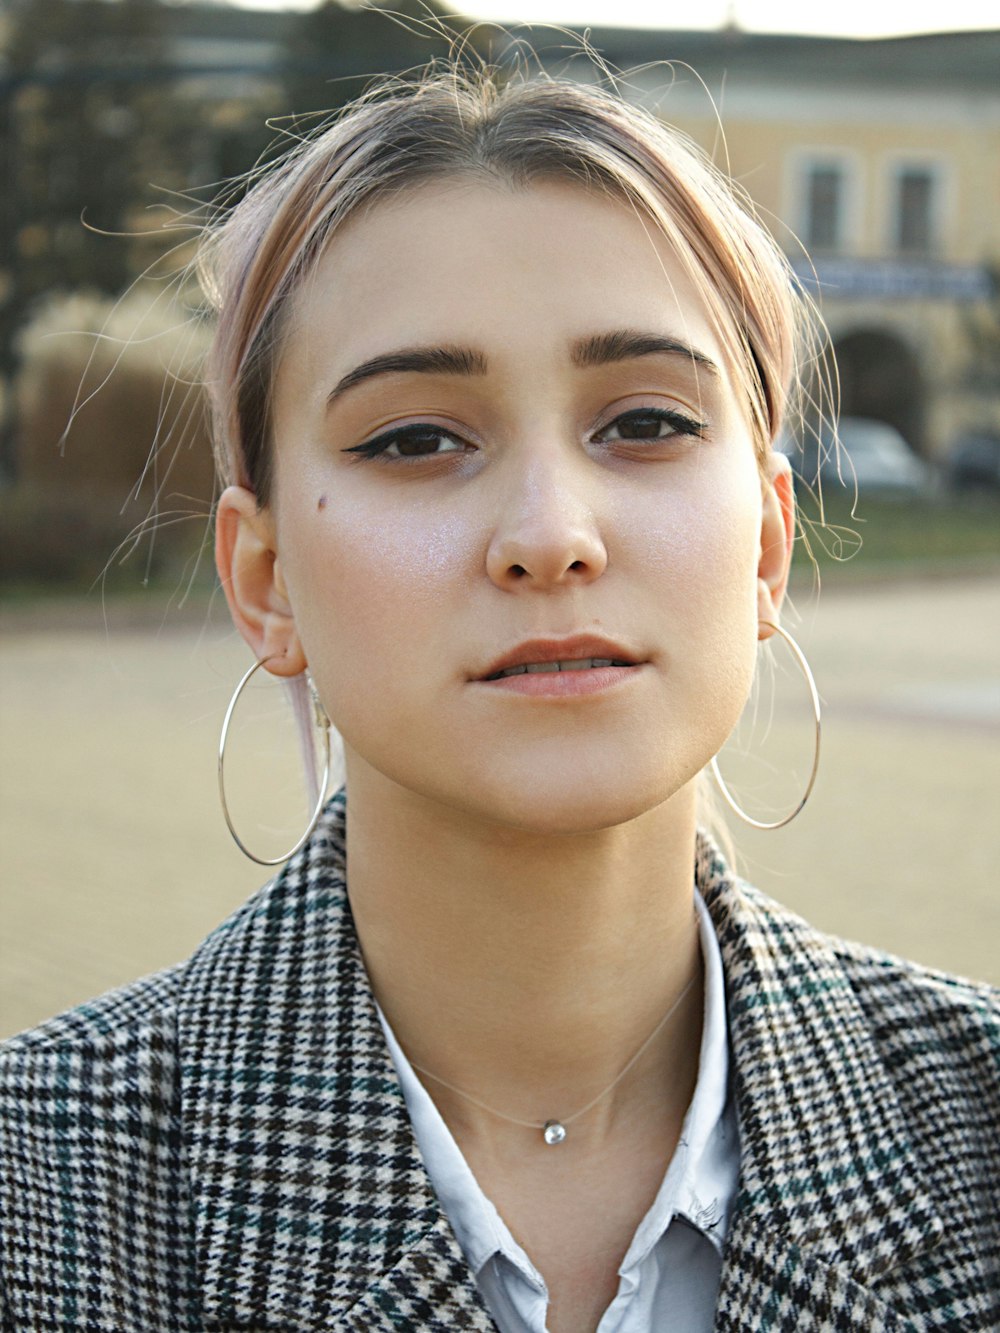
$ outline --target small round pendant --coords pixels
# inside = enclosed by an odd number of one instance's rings
[[[546,1144],[552,1146],[562,1143],[567,1136],[567,1132],[564,1126],[557,1120],[548,1120],[543,1127],[543,1137]]]

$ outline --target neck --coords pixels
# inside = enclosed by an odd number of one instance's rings
[[[687,788],[667,803],[625,824],[585,833],[544,835],[487,823],[406,792],[349,755],[348,883],[361,946],[376,996],[409,1059],[506,1116],[532,1121],[571,1115],[613,1081],[699,971],[700,957],[693,911],[694,797]],[[610,1132],[615,1118],[642,1101],[644,1087],[690,1089],[697,1064],[702,988],[695,983],[628,1076],[580,1124],[589,1135]],[[452,1127],[488,1136],[525,1134],[437,1084],[427,1085]]]

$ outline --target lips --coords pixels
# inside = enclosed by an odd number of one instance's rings
[[[541,639],[524,642],[491,663],[477,679],[481,681],[491,681],[520,675],[562,672],[579,672],[612,667],[632,667],[640,664],[641,659],[621,644],[596,636],[577,636],[563,639]]]

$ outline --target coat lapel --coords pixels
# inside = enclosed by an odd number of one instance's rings
[[[939,1242],[944,1228],[922,1181],[895,1092],[872,1040],[869,1022],[829,941],[755,891],[735,884],[709,842],[699,843],[698,879],[719,935],[723,955],[741,1147],[740,1189],[725,1258],[717,1329],[871,1330],[909,1327],[874,1295],[883,1276]]]
[[[343,1327],[362,1333],[384,1333],[421,1330],[433,1330],[448,1333],[452,1330],[496,1330],[493,1321],[479,1301],[477,1291],[446,1220],[442,1219],[423,1234],[418,1243],[407,1251],[396,1265],[377,1280],[351,1309]]]
[[[332,803],[308,845],[271,884],[205,943],[187,970],[179,1008],[184,1133],[201,1288],[200,1318],[210,1327],[290,1330],[493,1329],[463,1256],[439,1206],[414,1141],[401,1090],[383,1040],[347,902],[344,878],[344,806],[341,797]],[[879,1277],[936,1243],[944,1229],[923,1186],[893,1089],[875,1049],[861,1008],[827,941],[752,891],[735,885],[709,842],[699,844],[698,881],[716,926],[723,953],[742,1155],[741,1181],[724,1263],[716,1329],[891,1330],[908,1328],[874,1292]]]
[[[852,1277],[838,1261],[831,1262],[761,1227],[760,1217],[752,1209],[737,1213],[728,1242],[715,1325],[716,1333],[745,1333],[749,1329],[764,1332],[792,1329],[799,1333],[904,1333],[915,1333],[916,1326],[863,1283]]]
[[[189,1165],[196,1250],[202,1286],[200,1316],[210,1327],[297,1330],[420,1328],[491,1329],[470,1272],[440,1208],[414,1141],[400,1086],[385,1046],[348,907],[344,879],[344,806],[335,798],[309,843],[281,874],[206,942],[187,971],[179,1012],[184,1134]]]

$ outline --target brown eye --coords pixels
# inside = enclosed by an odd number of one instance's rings
[[[665,440],[690,436],[702,437],[706,425],[678,411],[651,409],[637,409],[618,416],[599,433],[598,438],[603,441],[630,441]]]
[[[396,450],[400,456],[419,456],[447,451],[447,447],[450,443],[454,448],[454,442],[440,431],[425,430],[401,432],[394,441]]]
[[[389,459],[429,457],[464,451],[467,447],[461,439],[439,427],[418,425],[390,431],[374,439],[343,451],[370,459],[381,457]]]
[[[617,424],[621,438],[628,439],[643,439],[658,438],[666,432],[665,428],[668,424],[656,416],[635,414],[627,417],[620,418]]]

